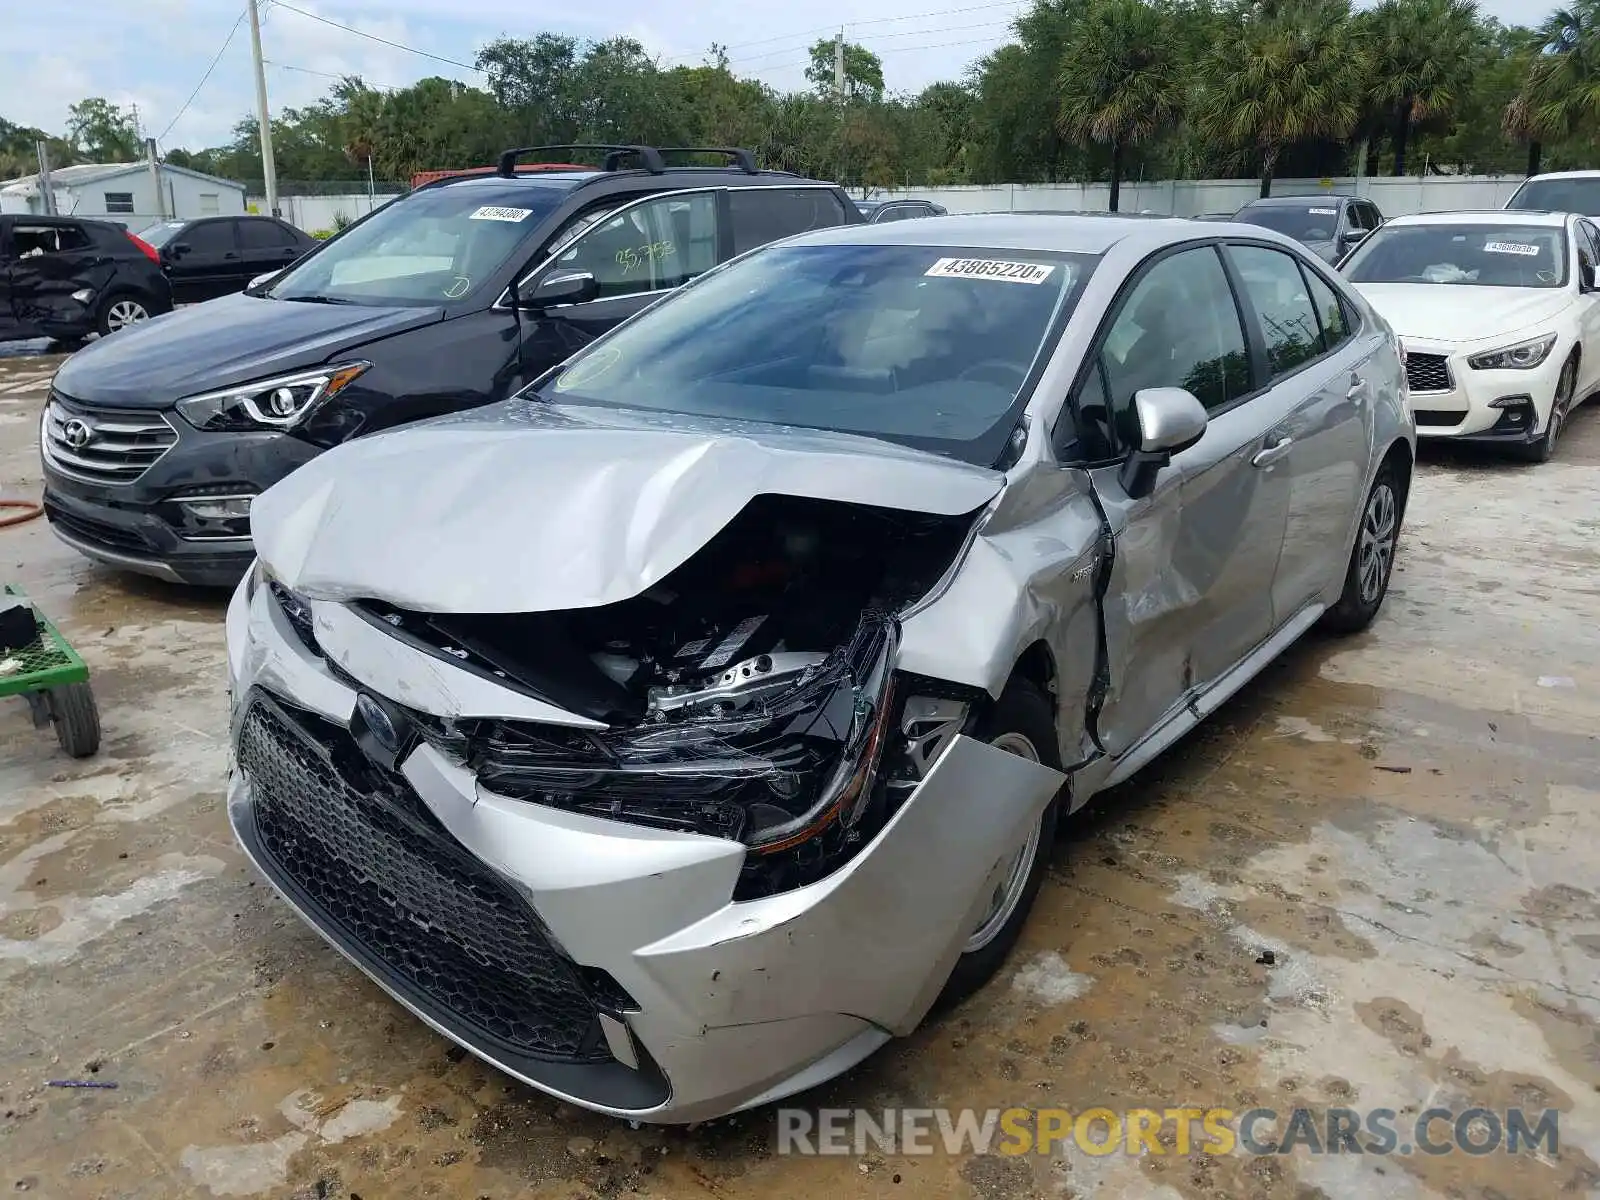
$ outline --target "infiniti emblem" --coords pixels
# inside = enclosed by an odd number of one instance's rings
[[[393,721],[381,705],[369,695],[362,694],[357,697],[356,708],[374,739],[383,750],[391,754],[398,750],[400,743],[400,734]]]
[[[62,428],[62,438],[66,445],[74,450],[83,449],[92,441],[95,431],[90,425],[78,418],[71,418],[65,422]]]

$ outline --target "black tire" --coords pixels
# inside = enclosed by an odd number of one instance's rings
[[[48,690],[46,694],[48,710],[60,747],[72,758],[85,758],[93,755],[99,750],[101,731],[97,707],[93,693],[87,681],[62,685]]]
[[[1338,601],[1321,617],[1320,626],[1334,633],[1349,634],[1366,629],[1376,616],[1386,595],[1391,577],[1406,499],[1402,473],[1392,460],[1381,467],[1363,504],[1358,531],[1347,568],[1344,586]],[[1363,581],[1371,561],[1363,554],[1370,549],[1378,555],[1379,563],[1375,590]]]
[[[137,293],[129,291],[117,291],[103,298],[96,316],[96,329],[102,337],[110,336],[129,323],[136,323],[150,318],[153,314],[148,300]],[[123,320],[125,314],[132,317],[132,321]],[[133,310],[142,315],[133,316]]]
[[[935,1003],[935,1012],[944,1011],[974,993],[998,972],[1019,937],[1042,882],[1059,817],[1059,799],[1053,799],[1043,813],[1025,881],[1008,916],[988,936],[982,947],[963,952]],[[1052,705],[1044,693],[1031,682],[1013,678],[998,701],[974,730],[974,736],[991,743],[1018,736],[1030,743],[1041,763],[1059,770],[1061,766]]]
[[[1549,419],[1544,433],[1536,440],[1518,449],[1520,456],[1531,463],[1544,463],[1552,460],[1560,433],[1574,404],[1578,363],[1576,358],[1569,356],[1559,377]]]

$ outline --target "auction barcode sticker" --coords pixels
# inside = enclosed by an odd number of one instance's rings
[[[925,272],[925,276],[936,277],[979,278],[1036,285],[1043,283],[1055,270],[1053,265],[1016,261],[955,258],[940,258]]]
[[[1491,253],[1510,254],[1526,256],[1537,256],[1541,252],[1539,246],[1528,244],[1496,241],[1484,244],[1484,252]]]
[[[488,206],[483,206],[471,213],[468,219],[479,220],[493,220],[514,223],[522,221],[531,214],[532,210],[514,207]]]
[[[1316,215],[1329,215],[1338,216],[1337,209],[1325,207],[1312,207],[1307,210],[1309,214]]]

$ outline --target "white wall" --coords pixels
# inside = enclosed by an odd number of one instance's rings
[[[1523,176],[1469,177],[1392,177],[1276,180],[1272,188],[1274,196],[1334,192],[1369,197],[1387,218],[1423,212],[1500,208],[1522,180]],[[1020,211],[1104,211],[1109,205],[1109,183],[1090,184],[1033,184],[913,188],[885,195],[932,200],[957,213]],[[1232,212],[1260,194],[1258,180],[1232,180],[1123,182],[1118,205],[1122,212],[1151,211],[1165,215],[1188,216]]]
[[[154,183],[148,168],[78,184],[53,183],[57,213],[106,220],[119,223],[136,232],[163,219],[162,206],[157,203]],[[203,216],[240,214],[245,211],[243,189],[163,169],[161,174],[166,216],[187,219]],[[19,203],[20,197],[7,196],[4,211],[43,213],[43,207],[37,195]],[[133,213],[107,211],[105,196],[107,192],[132,194]]]
[[[327,196],[279,196],[279,209],[283,218],[304,231],[337,230],[337,216],[341,214],[351,222],[396,197],[397,193],[380,193],[370,199],[365,193]],[[250,211],[264,213],[269,211],[264,197],[250,196],[247,201]]]

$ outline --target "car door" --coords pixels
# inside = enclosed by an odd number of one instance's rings
[[[293,262],[304,253],[293,231],[271,218],[246,218],[235,220],[240,259],[233,273],[234,291],[243,290],[250,280],[261,274],[279,271]]]
[[[1308,260],[1283,248],[1231,243],[1225,250],[1264,356],[1278,414],[1268,442],[1281,450],[1279,461],[1266,468],[1281,474],[1288,484],[1286,531],[1271,586],[1275,624],[1281,625],[1325,593],[1344,571],[1350,525],[1365,488],[1375,398],[1367,364],[1379,347],[1372,338],[1352,338],[1350,316],[1335,290]]]
[[[197,221],[179,233],[162,248],[163,265],[172,284],[175,303],[182,304],[201,302],[237,289],[232,286],[241,273],[241,259],[233,220],[228,218]]]
[[[1274,394],[1256,389],[1254,355],[1217,245],[1203,244],[1167,253],[1141,268],[1112,309],[1073,406],[1080,422],[1100,431],[1113,453],[1110,463],[1090,471],[1115,544],[1103,615],[1109,676],[1097,723],[1102,743],[1113,758],[1125,754],[1270,635],[1274,624],[1269,594],[1287,518],[1287,481],[1282,472],[1257,465],[1268,431],[1281,417]],[[1182,387],[1196,395],[1208,410],[1209,426],[1198,443],[1176,455],[1145,495],[1130,496],[1123,487],[1118,459],[1138,444],[1134,394],[1154,387]]]
[[[105,272],[95,270],[106,258],[80,223],[49,218],[25,218],[12,222],[10,235],[11,259],[8,269],[12,314],[18,325],[32,331],[18,336],[35,336],[83,326],[89,317],[84,303],[73,295],[85,291],[98,292],[98,280]]]
[[[1579,309],[1579,326],[1582,349],[1580,356],[1581,373],[1576,396],[1577,403],[1600,387],[1600,291],[1584,289],[1582,270],[1574,270],[1569,284],[1576,292]],[[1587,255],[1589,261],[1600,273],[1600,228],[1587,218],[1579,218],[1576,222],[1578,256]],[[1600,288],[1600,276],[1593,285]]]
[[[0,216],[0,341],[16,339],[31,336],[31,331],[24,327],[13,306],[12,272],[15,258],[10,239],[10,220]]]
[[[750,187],[728,189],[727,208],[732,252],[735,256],[770,242],[818,229],[835,227],[846,223],[847,217],[842,200],[833,189],[825,187]]]
[[[529,294],[541,277],[578,272],[592,274],[598,287],[598,297],[587,302],[555,305],[524,322],[523,375],[536,374],[718,263],[722,253],[724,209],[718,188],[658,194],[624,204],[594,221],[564,247],[534,276],[519,284],[521,294]]]

